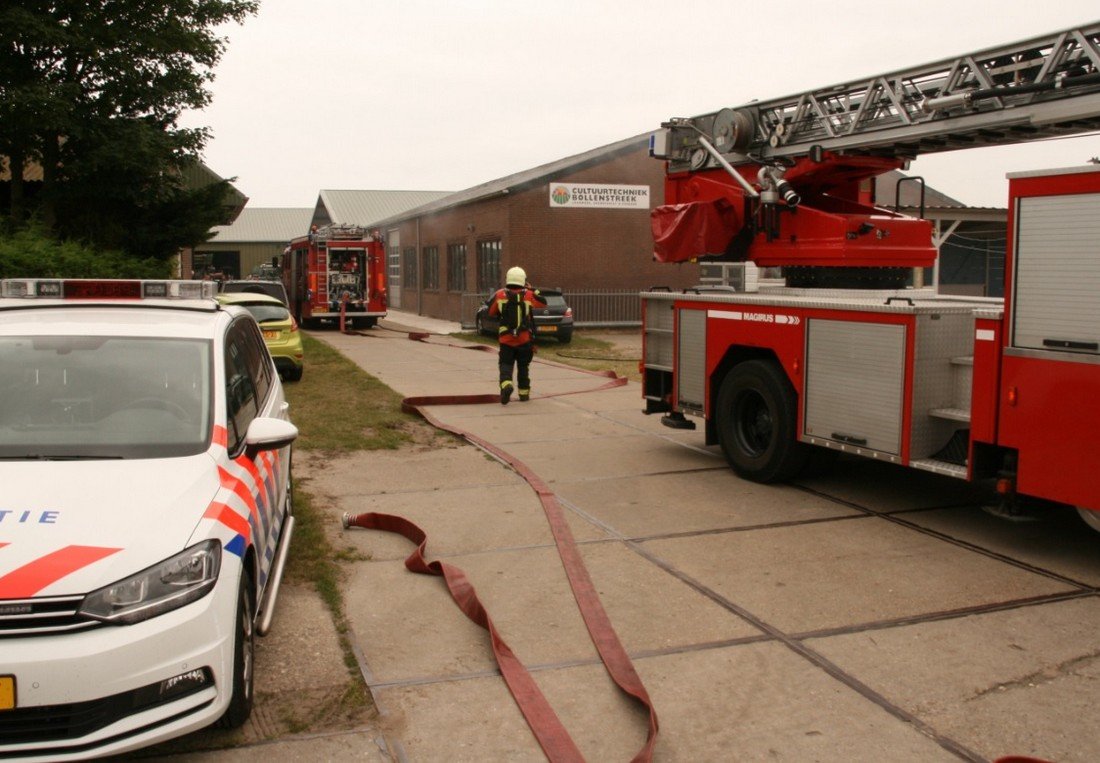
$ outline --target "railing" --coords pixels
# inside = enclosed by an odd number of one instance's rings
[[[573,309],[575,326],[592,328],[633,327],[641,326],[641,318],[639,290],[564,290],[563,295],[567,303]],[[463,293],[462,298],[461,322],[464,329],[471,329],[478,306],[485,300],[485,296],[477,293]]]

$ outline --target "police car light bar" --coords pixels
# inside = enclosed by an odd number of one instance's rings
[[[217,283],[212,281],[164,280],[68,279],[5,279],[0,282],[0,297],[11,298],[136,300],[141,299],[166,299],[191,300],[214,299],[217,292]]]

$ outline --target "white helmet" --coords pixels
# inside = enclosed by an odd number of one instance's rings
[[[507,272],[505,282],[507,286],[518,286],[522,287],[526,285],[527,279],[525,271],[521,268],[519,266],[510,268]]]

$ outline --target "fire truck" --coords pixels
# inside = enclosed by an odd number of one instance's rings
[[[332,224],[312,230],[309,235],[297,238],[290,242],[281,261],[282,277],[293,315],[304,327],[318,327],[324,323],[338,325],[342,315],[348,327],[371,328],[387,313],[387,285],[384,246],[378,231],[369,231],[361,226]]]
[[[1046,501],[1075,506],[1088,525],[1100,526],[1100,342],[1100,165],[1009,174],[1004,298],[954,297],[920,285],[914,274],[936,262],[931,221],[876,206],[871,195],[875,176],[902,168],[920,154],[1065,136],[1100,129],[1100,27],[1100,22],[879,76],[665,123],[651,138],[651,155],[666,162],[665,204],[650,213],[658,261],[699,263],[700,285],[680,292],[654,289],[642,294],[644,412],[660,414],[668,427],[693,429],[701,419],[708,444],[719,444],[736,474],[759,483],[792,479],[813,454],[838,451],[996,487],[999,513],[1019,515]]]

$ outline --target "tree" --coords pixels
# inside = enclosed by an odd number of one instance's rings
[[[0,153],[9,157],[11,176],[11,219],[18,224],[30,215],[61,236],[124,249],[144,257],[168,257],[180,247],[197,243],[208,228],[219,221],[225,187],[194,191],[184,187],[182,177],[188,165],[198,161],[208,130],[179,128],[178,120],[184,109],[200,109],[211,100],[207,88],[226,45],[214,28],[229,21],[240,22],[259,7],[254,0],[16,0],[0,5]],[[21,169],[29,162],[39,162],[44,170],[41,192],[29,199],[24,192]]]

